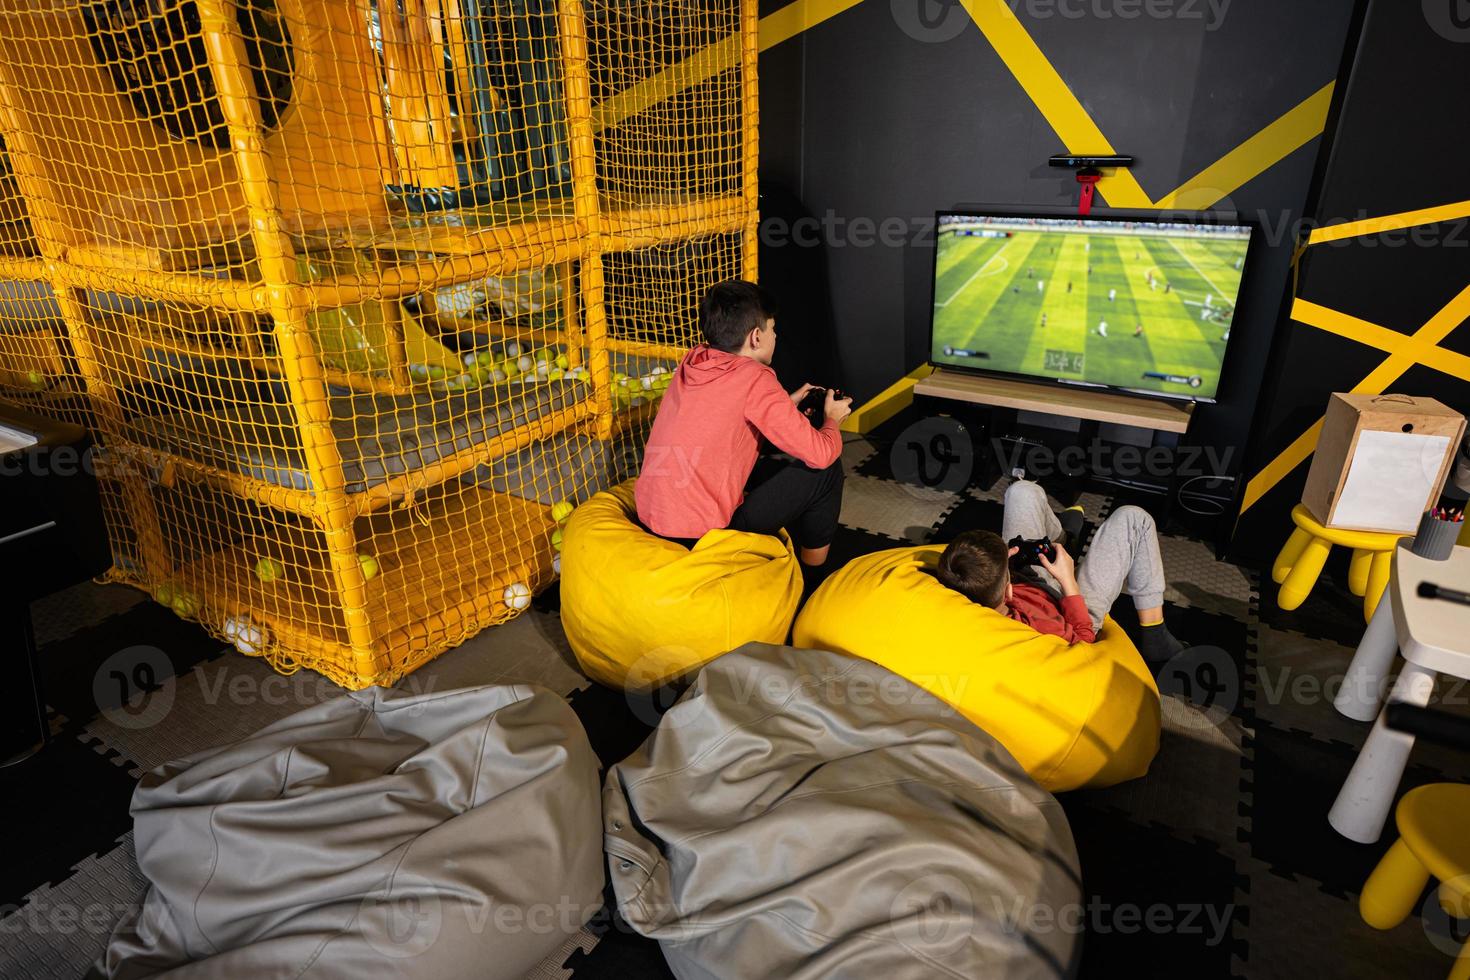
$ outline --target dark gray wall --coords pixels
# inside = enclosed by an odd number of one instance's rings
[[[1367,11],[1312,215],[1315,223],[1325,225],[1440,206],[1466,200],[1463,163],[1470,157],[1470,130],[1463,124],[1465,83],[1470,77],[1470,23],[1454,23],[1450,1],[1436,6],[1392,0],[1373,0]],[[1470,278],[1470,222],[1463,218],[1385,234],[1367,235],[1309,247],[1303,253],[1296,293],[1303,299],[1409,336],[1466,288]],[[1389,356],[1383,351],[1283,318],[1251,447],[1248,474],[1258,473],[1322,415],[1331,392],[1351,390]],[[1231,550],[1241,557],[1270,558],[1282,544],[1291,508],[1300,500],[1310,462],[1303,462],[1243,514]],[[1416,364],[1388,386],[1387,391],[1434,398],[1462,412],[1470,414],[1470,372],[1451,373]],[[1470,356],[1470,320],[1463,321],[1443,340],[1442,348]]]
[[[956,0],[868,0],[762,55],[762,178],[788,185],[811,212],[840,229],[857,220],[909,219],[915,232],[938,210],[960,202],[1064,206],[1076,201],[1076,181],[1044,164],[1063,144]],[[1132,10],[1116,0],[1012,3],[1024,26],[1117,149],[1139,158],[1135,173],[1150,197],[1159,199],[1337,76],[1353,0],[1234,0],[1217,23],[1203,2],[1179,0],[1174,10],[1205,12],[1206,18],[1063,17],[1056,10]],[[841,231],[824,236],[841,381],[859,398],[872,395],[927,358],[931,259],[927,245],[856,245]],[[1278,235],[1258,256],[1244,285],[1219,405],[1201,411],[1195,435],[1204,442],[1239,447],[1243,444],[1283,294],[1291,249],[1291,237]],[[1234,193],[1222,206],[1288,229],[1303,205],[1318,147],[1316,139]],[[768,270],[798,246],[776,247],[768,238],[763,260]]]

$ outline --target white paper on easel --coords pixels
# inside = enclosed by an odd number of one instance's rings
[[[1364,430],[1359,435],[1353,457],[1332,515],[1332,526],[1414,532],[1443,464],[1450,442],[1447,436],[1372,430]]]

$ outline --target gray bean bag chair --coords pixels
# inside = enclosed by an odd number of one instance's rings
[[[132,801],[138,862],[151,883],[140,913],[121,922],[95,972],[111,977],[347,977],[518,978],[552,952],[601,907],[605,865],[599,844],[598,765],[579,722],[563,698],[529,686],[489,686],[416,697],[371,688],[309,708],[239,742],[165,765],[144,776]]]
[[[871,662],[824,652],[749,644],[708,664],[640,749],[609,772],[603,790],[605,844],[620,913],[637,932],[659,940],[669,965],[679,978],[1050,978],[1073,975],[1081,937],[1054,924],[1081,901],[1078,859],[1068,825],[1056,801],[1029,779],[1000,744],[932,695]]]

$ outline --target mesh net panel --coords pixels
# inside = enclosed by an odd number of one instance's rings
[[[352,688],[391,682],[482,628],[511,617],[554,578],[565,507],[636,472],[643,439],[675,361],[696,340],[696,301],[714,281],[755,274],[755,13],[753,0],[52,0],[0,6],[0,398],[92,428],[117,580],[132,584],[283,672],[309,666]]]

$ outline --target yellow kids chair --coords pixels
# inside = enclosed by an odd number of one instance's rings
[[[1377,929],[1393,929],[1411,913],[1430,878],[1439,879],[1438,900],[1447,913],[1458,918],[1470,918],[1470,815],[1470,785],[1440,783],[1422,786],[1407,792],[1398,805],[1395,819],[1401,837],[1384,856],[1366,882],[1359,900],[1359,912],[1366,923]],[[1470,980],[1470,943],[1465,944],[1450,971],[1450,980]]]
[[[1401,534],[1329,528],[1314,518],[1304,505],[1298,504],[1290,512],[1295,528],[1273,563],[1272,580],[1280,585],[1276,604],[1286,611],[1300,607],[1312,590],[1334,545],[1353,548],[1349,572],[1349,589],[1355,595],[1363,597],[1365,620],[1370,619],[1389,581],[1392,554]]]

